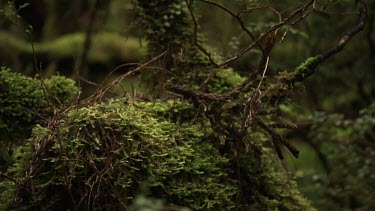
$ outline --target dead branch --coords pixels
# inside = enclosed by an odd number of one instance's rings
[[[343,50],[344,47],[353,36],[364,29],[365,26],[367,21],[367,12],[368,12],[366,4],[361,0],[356,0],[359,13],[359,20],[356,26],[349,31],[341,37],[341,38],[337,45],[330,49],[326,52],[319,56],[318,55],[319,63],[319,64],[325,61],[332,56]]]

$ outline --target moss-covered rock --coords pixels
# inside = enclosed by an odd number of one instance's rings
[[[57,208],[70,209],[110,209],[119,210],[124,209],[133,203],[133,199],[139,194],[164,200],[167,205],[178,205],[178,207],[188,207],[194,210],[308,210],[312,209],[307,201],[301,197],[294,184],[276,170],[266,149],[261,157],[251,153],[246,156],[242,155],[236,159],[231,155],[220,152],[210,134],[205,134],[198,124],[189,124],[187,120],[180,124],[169,120],[172,115],[167,114],[179,110],[194,110],[187,102],[177,102],[175,107],[171,102],[124,104],[123,101],[102,103],[69,111],[66,115],[53,120],[55,125],[48,128],[36,126],[32,140],[34,148],[32,156],[28,163],[16,171],[8,171],[8,175],[12,176],[18,181],[17,185],[5,180],[0,185],[3,190],[1,204],[8,209],[22,208],[35,209],[53,209]],[[240,194],[247,201],[239,201]],[[240,189],[247,192],[242,194]],[[238,162],[242,163],[238,169]]]

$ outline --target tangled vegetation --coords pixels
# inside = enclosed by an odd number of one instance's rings
[[[260,208],[298,210],[302,207],[309,208],[309,203],[299,195],[294,183],[287,182],[287,178],[276,172],[274,164],[264,156],[244,157],[240,158],[244,164],[241,182],[249,184],[252,188],[247,191],[246,196],[248,204],[236,204],[239,194],[239,181],[234,174],[236,170],[232,159],[218,150],[210,138],[212,134],[202,131],[198,125],[185,123],[177,124],[167,120],[168,118],[157,119],[151,110],[163,110],[169,113],[175,109],[170,102],[153,104],[149,103],[139,105],[120,102],[108,102],[72,110],[60,119],[54,119],[54,127],[35,126],[32,139],[14,155],[19,162],[9,169],[9,174],[17,181],[5,181],[1,184],[2,192],[2,206],[6,209],[26,208],[31,209],[38,209],[49,207],[57,207],[69,209],[89,209],[93,207],[100,209],[126,209],[137,195],[142,193],[142,186],[147,189],[143,194],[162,199],[170,206],[175,205],[191,208],[195,210],[225,210],[243,207],[254,209]]]
[[[299,191],[293,177],[283,166],[285,155],[296,158],[300,157],[300,150],[287,139],[291,129],[296,129],[297,125],[285,119],[285,103],[295,87],[317,72],[319,66],[344,48],[351,38],[364,29],[368,13],[366,4],[361,0],[356,1],[357,22],[335,44],[309,52],[306,60],[289,72],[274,69],[271,62],[273,47],[283,42],[289,31],[312,14],[324,14],[325,3],[309,0],[302,4],[293,2],[294,7],[274,7],[272,1],[237,1],[233,2],[202,0],[130,0],[126,5],[132,11],[139,30],[143,33],[139,40],[146,39],[149,60],[142,64],[136,63],[123,64],[113,69],[101,84],[82,79],[97,89],[87,99],[80,96],[80,89],[73,80],[58,75],[45,80],[42,76],[27,77],[4,68],[0,71],[0,150],[3,154],[0,177],[0,210],[146,210],[154,203],[153,210],[316,210]],[[345,149],[322,157],[327,167],[342,157],[357,158],[338,166],[336,173],[328,172],[324,182],[331,187],[322,194],[344,202],[348,207],[365,209],[372,207],[372,190],[360,191],[365,187],[373,188],[373,181],[359,181],[346,171],[357,169],[361,162],[366,162],[355,176],[372,178],[373,148],[364,146],[373,143],[373,107],[369,107],[361,116],[354,120],[335,119],[337,128],[331,129],[330,116],[324,117],[321,122],[311,124],[310,136],[321,144],[327,136],[340,143]],[[81,80],[80,71],[85,75],[98,75],[87,63],[93,62],[109,63],[112,58],[120,59],[129,58],[136,60],[145,54],[146,48],[138,48],[135,38],[125,41],[122,37],[94,28],[98,13],[109,14],[109,4],[94,0],[82,19],[87,21],[85,32],[66,34],[59,38],[33,44],[33,48],[23,51],[33,56],[33,67],[42,74],[36,57],[52,57],[50,69],[70,56],[76,57],[77,80]],[[233,52],[221,52],[208,42],[200,31],[202,5],[217,9],[230,17],[239,33],[232,41]],[[278,17],[278,22],[269,22],[253,30],[249,28],[255,24],[246,16],[266,9],[265,17]],[[246,54],[253,59],[249,71],[238,73],[233,64]],[[10,10],[15,15],[27,5],[17,6],[16,2],[9,2]],[[20,52],[25,47],[14,38],[8,43]],[[311,143],[319,153],[335,147]],[[107,79],[119,69],[124,72],[112,81]],[[353,194],[341,194],[346,190],[357,192],[359,197]],[[134,86],[132,80],[140,84],[141,90]],[[363,139],[368,139],[370,143],[362,144]],[[5,38],[1,32],[0,41]],[[50,3],[50,9],[56,4]]]

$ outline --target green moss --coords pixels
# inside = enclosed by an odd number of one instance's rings
[[[43,90],[42,85],[40,80],[33,78],[24,76],[18,73],[15,73],[6,68],[1,68],[0,75],[0,141],[1,145],[5,145],[10,142],[26,138],[30,136],[30,132],[36,122],[40,117],[42,110],[49,107],[48,102]],[[62,103],[71,103],[78,91],[78,88],[74,85],[74,81],[61,76],[54,76],[44,81],[46,88],[47,94],[58,107]]]
[[[125,61],[123,62],[129,61],[136,62],[141,60],[145,57],[147,48],[144,46],[140,46],[139,39],[131,37],[125,38],[117,34],[102,32],[92,36],[92,45],[89,52],[88,58],[89,62],[102,63],[106,63],[114,60]],[[64,35],[54,40],[38,43],[34,43],[35,53],[38,55],[46,55],[54,59],[59,59],[75,57],[76,58],[80,55],[84,45],[85,37],[85,33],[76,33]],[[32,48],[30,43],[5,32],[0,32],[0,49],[4,51],[12,51],[13,53],[31,55],[32,53]]]
[[[285,71],[280,73],[280,74],[277,78],[281,81],[287,83],[289,84],[287,85],[293,86],[293,84],[297,82],[301,82],[301,81],[309,76],[314,73],[316,65],[318,61],[318,57],[310,57],[293,71],[294,72],[289,73]]]
[[[136,61],[140,61],[145,56],[146,52],[146,48],[140,46],[139,40],[135,38],[125,38],[117,34],[101,32],[97,34],[93,35],[92,41],[92,45],[90,49],[88,58],[90,63],[91,62],[105,63],[111,60]],[[65,35],[55,40],[37,45],[36,44],[36,49],[38,53],[44,53],[54,58],[61,58],[76,57],[80,55],[85,39],[85,34],[81,33],[76,33],[74,34]]]
[[[79,90],[74,81],[63,76],[53,76],[50,78],[45,80],[44,83],[45,86],[48,94],[52,99],[54,104],[68,104],[74,102]]]
[[[3,206],[13,207],[14,198],[21,203],[20,207],[27,208],[42,209],[43,207],[71,209],[75,206],[81,209],[88,209],[94,206],[98,209],[120,209],[133,203],[133,199],[140,193],[155,198],[163,199],[167,205],[173,204],[198,210],[224,210],[239,209],[252,210],[256,209],[283,210],[312,210],[309,204],[296,189],[295,184],[276,170],[276,166],[271,160],[267,149],[263,148],[265,153],[261,157],[252,153],[240,155],[241,175],[237,176],[236,158],[229,155],[220,153],[211,134],[205,134],[206,129],[186,121],[179,124],[170,121],[171,113],[180,113],[192,106],[180,101],[173,102],[137,103],[128,106],[121,101],[104,104],[98,104],[70,111],[67,115],[58,121],[55,128],[45,128],[38,126],[34,129],[33,143],[35,147],[31,163],[15,171],[8,171],[8,174],[23,182],[18,186],[4,181],[0,186],[10,188],[2,195],[8,199],[1,202]],[[262,136],[254,132],[251,138],[258,139],[259,147],[264,142]],[[142,192],[142,187],[147,187],[148,191]],[[245,201],[238,202],[240,196]],[[247,192],[240,194],[239,189]],[[30,177],[24,178],[25,173]]]
[[[306,78],[313,74],[317,65],[318,57],[310,57],[292,72],[288,72],[286,71],[280,72],[278,76],[276,76],[277,81],[269,86],[265,91],[264,95],[271,104],[279,103],[286,98],[288,94],[290,89],[294,88],[296,84],[302,81]]]
[[[227,92],[228,91],[241,84],[245,81],[245,78],[241,76],[237,73],[232,70],[234,69],[229,68],[227,69],[221,69],[217,71],[217,72],[207,86],[208,92],[221,93]]]
[[[202,139],[203,134],[194,126],[185,125],[180,127],[170,122],[163,120],[157,120],[140,109],[129,105],[125,106],[121,103],[111,103],[107,105],[101,104],[72,111],[62,120],[58,129],[47,134],[41,133],[34,137],[34,141],[41,143],[46,141],[49,136],[57,132],[59,134],[46,152],[43,161],[33,164],[35,173],[30,184],[37,190],[32,198],[23,198],[22,194],[17,195],[23,200],[22,206],[27,207],[35,203],[39,206],[61,207],[65,204],[74,204],[78,205],[79,201],[63,201],[68,191],[66,184],[73,184],[72,194],[79,199],[83,198],[80,208],[91,207],[90,200],[94,200],[97,204],[96,207],[122,209],[119,200],[129,205],[137,193],[140,185],[145,184],[149,187],[153,197],[163,198],[169,203],[178,204],[190,207],[196,210],[219,209],[229,209],[235,206],[233,198],[237,191],[234,181],[227,177],[230,167],[228,159],[221,157],[216,149]],[[93,192],[95,198],[84,197],[84,193]],[[21,194],[29,191],[28,186],[19,190]],[[109,181],[113,186],[107,186]]]

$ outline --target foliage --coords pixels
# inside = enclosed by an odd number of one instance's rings
[[[57,105],[62,104],[72,103],[78,91],[74,81],[61,76],[53,76],[49,79],[44,80],[43,85],[39,79],[24,76],[18,73],[15,73],[6,68],[2,68],[0,72],[0,111],[1,121],[0,125],[1,135],[1,141],[22,139],[29,136],[29,132],[33,127],[36,119],[38,119],[38,113],[50,106],[47,101],[49,97],[54,100],[53,104]],[[48,97],[44,96],[48,93]],[[45,85],[45,91],[43,88]]]
[[[339,114],[329,114],[319,113],[311,117],[314,122],[310,131],[310,136],[314,144],[316,144],[324,155],[327,161],[327,175],[318,174],[313,177],[320,178],[316,181],[320,184],[311,190],[321,194],[316,203],[319,207],[344,210],[372,210],[374,207],[373,202],[375,190],[375,176],[374,172],[375,154],[375,141],[374,137],[375,121],[375,107],[373,103],[367,108],[362,110],[359,116],[353,119],[349,119]],[[323,190],[315,190],[323,186],[328,187]]]
[[[44,36],[36,35],[35,52],[23,41],[0,32],[0,48],[6,50],[13,47],[16,58],[10,54],[3,57],[21,66],[36,62],[47,63],[49,70],[72,64],[71,58],[82,56],[82,64],[90,62],[92,71],[104,69],[97,62],[110,65],[124,61],[138,61],[145,53],[146,48],[140,48],[136,39],[130,38],[126,41],[119,35],[105,32],[108,20],[119,20],[110,29],[122,34],[125,25],[123,19],[134,11],[137,19],[128,32],[130,36],[142,32],[147,42],[149,56],[155,58],[141,65],[127,64],[118,67],[129,71],[106,87],[104,81],[94,95],[61,111],[60,104],[72,102],[75,98],[74,82],[57,77],[50,82],[31,79],[42,92],[40,100],[44,106],[31,105],[33,122],[28,130],[38,122],[40,114],[46,121],[34,128],[31,142],[14,148],[13,158],[15,163],[5,174],[1,173],[0,188],[1,194],[0,209],[147,209],[154,203],[152,208],[160,210],[181,210],[186,207],[199,210],[314,210],[298,191],[295,183],[276,158],[273,147],[279,159],[284,159],[282,150],[284,146],[297,158],[299,151],[286,139],[308,136],[297,131],[298,136],[292,136],[281,128],[296,129],[296,125],[287,123],[283,119],[286,106],[280,104],[289,98],[308,76],[313,74],[319,76],[306,86],[307,93],[300,114],[291,107],[286,108],[300,116],[321,106],[337,112],[337,103],[346,107],[339,107],[354,116],[355,111],[371,103],[372,90],[371,72],[365,80],[358,73],[374,60],[370,57],[363,63],[362,55],[343,55],[324,67],[321,64],[344,48],[363,53],[364,45],[374,49],[372,27],[366,30],[366,39],[357,40],[355,48],[345,43],[364,28],[367,19],[375,20],[367,14],[367,7],[373,4],[358,0],[355,6],[347,1],[307,1],[302,4],[298,1],[242,0],[233,1],[187,0],[137,0],[121,1],[115,0],[104,3],[73,1],[63,7],[53,2],[47,3],[48,13],[37,30]],[[327,177],[321,176],[313,181],[320,186],[313,193],[321,194],[329,205],[325,209],[337,208],[371,209],[373,185],[366,177],[372,178],[372,143],[352,140],[372,139],[373,111],[365,114],[352,120],[339,115],[324,115],[323,121],[315,117],[307,121],[319,121],[307,127],[312,147],[328,167],[336,164],[337,160],[344,162],[335,169],[331,167]],[[101,100],[110,93],[119,93],[116,89],[130,86],[128,80],[116,87],[128,75],[140,72],[142,77],[130,79],[141,85],[141,90],[131,88],[134,96],[139,92],[143,103],[137,99]],[[6,17],[22,21],[17,13],[37,7],[33,1],[25,5],[9,2],[10,10],[5,11]],[[337,89],[337,82],[350,84],[348,92],[337,97],[326,97],[333,88]],[[358,21],[349,32],[347,27],[353,24],[353,13],[360,15]],[[291,72],[281,70],[292,69],[303,58],[309,58]],[[118,15],[108,19],[115,6]],[[31,62],[24,62],[24,57],[37,57]],[[26,18],[26,22],[39,22],[36,18]],[[236,62],[246,63],[239,69]],[[337,34],[343,34],[338,43]],[[314,205],[321,207],[317,199]],[[328,74],[332,81],[325,80]],[[318,64],[322,71],[316,71]],[[86,35],[81,32],[86,27]],[[340,70],[339,74],[330,70]]]
[[[135,38],[124,38],[116,34],[103,32],[94,35],[92,39],[93,45],[88,57],[89,62],[105,63],[114,60],[136,61],[140,61],[144,56],[146,52],[144,47],[140,47],[139,41]],[[73,56],[79,56],[81,52],[85,37],[84,33],[77,33],[65,35],[55,40],[39,44],[36,47],[37,52],[41,54],[45,54],[55,58],[65,58]]]
[[[43,91],[39,83],[35,80],[31,78],[28,78],[20,74],[11,72],[10,69],[2,68],[0,75],[0,105],[1,103],[0,110],[1,119],[0,127],[1,131],[0,134],[2,142],[27,137],[27,135],[33,126],[36,115],[34,113],[43,108],[47,107],[46,101],[43,96]]]
[[[186,8],[186,1],[181,0],[170,2],[162,0],[163,1],[148,1],[138,0],[133,2],[136,8],[140,12],[137,14],[141,17],[138,18],[146,29],[145,33],[147,38],[149,42],[149,47],[151,52],[155,53],[162,49],[164,50],[168,48],[175,52],[188,44],[187,42],[190,40],[190,23],[187,17]]]
[[[221,69],[216,72],[212,78],[207,84],[207,91],[211,93],[223,93],[227,92],[243,83],[245,80],[245,78],[241,76],[237,73],[233,71],[234,70],[229,68],[227,69]]]
[[[31,130],[37,122],[41,122],[43,120],[42,116],[48,116],[51,112],[51,106],[57,109],[65,105],[74,101],[78,91],[74,81],[61,76],[53,76],[49,79],[45,79],[42,83],[39,79],[24,76],[18,73],[11,72],[9,69],[2,67],[0,73],[0,150],[2,151],[1,160],[2,163],[9,163],[11,151],[12,151],[14,146],[31,135]]]

